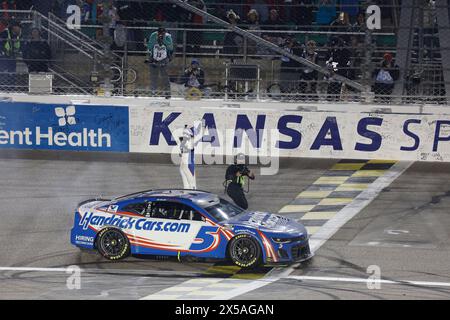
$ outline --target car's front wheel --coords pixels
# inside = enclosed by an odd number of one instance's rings
[[[97,249],[102,256],[110,260],[117,260],[122,259],[126,257],[130,254],[130,245],[128,240],[124,233],[117,229],[111,228],[105,228],[99,232],[96,243]]]
[[[229,245],[229,256],[233,263],[243,268],[253,268],[257,266],[261,263],[261,249],[259,245],[256,240],[252,237],[246,234],[242,234],[237,236],[232,239]]]

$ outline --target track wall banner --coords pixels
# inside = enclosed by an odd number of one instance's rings
[[[91,105],[55,104],[12,102],[0,102],[0,148],[29,149],[63,150],[129,152],[129,130],[128,107]]]
[[[284,111],[230,108],[196,108],[141,106],[130,106],[130,152],[151,153],[171,153],[178,152],[179,138],[185,125],[189,125],[201,119],[205,125],[203,141],[196,147],[196,153],[206,155],[231,155],[241,152],[251,155],[262,156],[329,158],[376,159],[415,161],[433,161],[450,162],[450,114],[417,114],[353,112]]]

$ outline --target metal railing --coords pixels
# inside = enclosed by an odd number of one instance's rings
[[[440,45],[436,32],[429,34],[422,25],[402,26],[398,20],[398,13],[393,13],[392,25],[385,27],[380,31],[371,33],[371,43],[365,43],[367,31],[325,26],[317,26],[304,29],[300,26],[284,26],[280,29],[245,30],[225,24],[226,28],[214,26],[209,23],[201,28],[192,23],[172,22],[149,22],[145,25],[136,19],[134,26],[127,26],[128,40],[123,48],[114,48],[113,55],[118,63],[113,67],[115,88],[114,95],[127,95],[154,96],[149,87],[150,66],[145,62],[147,53],[143,41],[162,24],[173,36],[176,48],[174,58],[167,67],[171,83],[171,96],[193,99],[204,98],[249,99],[295,101],[367,101],[367,92],[361,94],[362,84],[367,85],[374,94],[368,96],[378,103],[434,103],[445,104],[450,93],[444,90],[449,81],[442,75],[450,70],[450,66],[442,65],[441,50],[450,49]],[[46,32],[55,55],[51,65],[57,82],[63,89],[55,92],[70,93],[71,87],[78,87],[77,93],[95,93],[95,85],[91,83],[91,76],[98,66],[103,52],[102,44],[93,37],[95,31],[104,26],[93,24],[83,25],[80,31],[66,30],[64,20],[50,14],[49,18],[27,10],[23,15],[28,17],[24,23],[33,24],[39,18],[42,29]],[[403,89],[396,93],[390,85],[377,84],[379,76],[377,72],[385,54],[390,53],[395,61],[400,49],[409,52],[413,57],[401,71],[401,75],[392,82]],[[351,51],[349,66],[340,66],[340,73],[332,75],[326,61],[331,50],[329,41],[334,37],[346,38],[345,48]],[[301,49],[310,39],[316,42],[317,61],[313,63],[302,58],[298,59],[283,50],[283,43],[288,35],[296,39]],[[205,82],[200,88],[185,86],[184,70],[190,65],[190,58],[201,58],[201,66],[205,73]],[[257,65],[260,74],[257,79],[247,79],[230,75],[227,70],[231,63]],[[399,46],[398,35],[403,28],[419,40],[403,47]],[[283,57],[291,58],[300,63],[295,67],[287,67],[279,60]],[[225,43],[225,37],[234,32],[242,41],[234,44]],[[11,90],[12,86],[8,84],[2,85],[0,79],[0,88]],[[366,53],[369,46],[372,54],[367,57]],[[160,96],[167,96],[167,92],[159,92]],[[27,88],[24,80],[21,91]],[[216,18],[206,15],[211,22]],[[304,70],[313,70],[312,76]],[[256,40],[265,46],[255,45]]]

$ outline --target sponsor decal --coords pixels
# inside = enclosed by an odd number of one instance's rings
[[[144,218],[140,218],[124,217],[116,215],[112,215],[108,217],[94,214],[93,212],[87,212],[82,218],[79,223],[83,230],[87,230],[91,226],[95,227],[110,226],[115,226],[124,229],[132,229],[137,230],[170,232],[187,233],[190,228],[190,224],[186,223],[176,222],[171,221],[167,222],[160,221]]]
[[[251,216],[248,221],[251,224],[265,227],[270,228],[272,228],[279,224],[283,224],[282,223],[286,224],[288,221],[286,218],[278,215],[273,214],[269,214],[261,212],[253,212],[255,213],[250,213]]]
[[[0,124],[0,148],[52,149],[64,150],[109,151],[129,151],[128,114],[128,108],[124,107],[81,105],[83,106],[67,105],[56,105],[32,103],[20,103],[0,102],[0,115],[3,120]]]
[[[94,242],[94,237],[92,237],[81,235],[76,235],[75,238],[76,241],[93,242]]]
[[[93,244],[94,242],[94,237],[81,235],[76,235],[75,238],[75,243],[81,245],[88,245],[88,246]]]
[[[232,163],[233,155],[242,152],[250,158],[250,165],[253,158],[267,158],[271,160],[279,156],[294,157],[312,157],[370,159],[414,160],[431,161],[450,161],[450,115],[423,115],[344,112],[321,112],[236,110],[219,111],[215,110],[203,112],[196,110],[170,112],[130,107],[130,148],[131,152],[171,153],[178,144],[178,137],[183,136],[179,129],[200,119],[204,125],[203,134],[195,151],[197,155],[203,155],[195,160],[207,164],[223,164],[224,157],[217,155],[226,155],[226,163]]]

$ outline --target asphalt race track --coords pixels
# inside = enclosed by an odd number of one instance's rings
[[[1,284],[0,299],[139,299],[194,279],[228,278],[227,265],[218,265],[210,261],[179,261],[168,259],[131,257],[121,262],[106,261],[96,254],[82,252],[69,244],[69,235],[76,203],[97,195],[107,197],[153,188],[178,188],[182,185],[178,169],[168,157],[118,154],[104,154],[40,152],[3,150],[0,154],[0,175],[2,179],[0,217],[0,280]],[[450,299],[450,172],[450,164],[414,163],[398,178],[378,195],[376,199],[354,217],[324,243],[310,263],[292,268],[272,282],[234,297],[240,299],[367,299],[427,298]],[[291,159],[282,161],[279,173],[274,176],[258,176],[252,186],[248,198],[251,209],[277,212],[334,165],[338,160],[314,159]],[[199,188],[224,195],[222,184],[225,166],[199,166],[197,172],[197,181]],[[74,265],[82,269],[81,288],[70,290],[67,286],[68,273],[65,268]],[[367,280],[371,275],[368,266],[377,266],[384,282],[370,289]],[[265,272],[275,272],[269,268],[263,268],[250,276],[255,281],[264,281]]]

